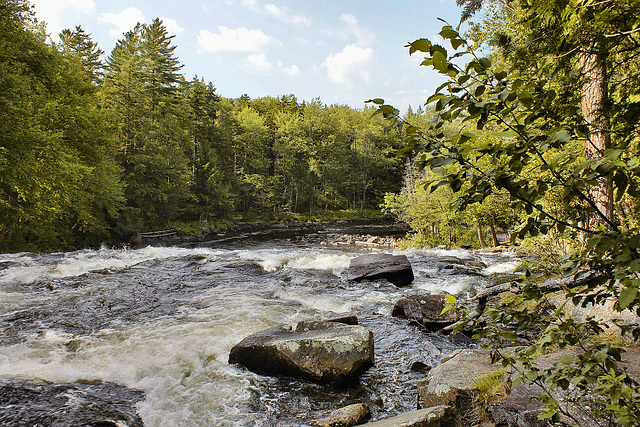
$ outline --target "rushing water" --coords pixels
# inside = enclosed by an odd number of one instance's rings
[[[415,383],[425,374],[410,371],[413,361],[435,366],[441,357],[464,345],[453,341],[450,336],[428,332],[390,315],[393,305],[401,296],[419,293],[450,293],[466,298],[485,282],[490,273],[512,271],[518,261],[507,254],[480,254],[459,250],[426,250],[405,252],[412,264],[416,278],[411,287],[398,288],[384,281],[353,283],[345,278],[350,260],[363,252],[355,247],[321,246],[299,238],[304,233],[355,232],[346,225],[229,236],[201,244],[182,247],[148,247],[138,250],[106,248],[54,254],[0,254],[0,377],[8,381],[35,379],[57,383],[68,383],[104,381],[142,391],[145,395],[135,406],[146,426],[301,426],[342,406],[363,401],[371,406],[374,421],[416,408]],[[357,314],[360,324],[374,332],[376,363],[353,388],[339,390],[298,380],[261,376],[227,363],[230,348],[248,335],[274,325],[312,319],[326,319],[349,314]],[[479,260],[488,266],[475,275],[443,266]],[[376,234],[385,234],[386,228],[376,228]]]

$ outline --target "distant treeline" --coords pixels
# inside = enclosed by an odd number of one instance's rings
[[[219,97],[213,84],[196,77],[189,81],[181,73],[182,66],[174,53],[175,47],[161,20],[138,25],[121,38],[104,63],[104,53],[80,26],[60,33],[61,43],[49,44],[43,26],[37,23],[26,0],[1,0],[0,13],[0,251],[54,250],[70,245],[85,246],[165,227],[173,222],[211,222],[230,218],[265,217],[282,212],[314,212],[318,210],[359,210],[380,205],[386,192],[398,192],[402,184],[402,161],[394,155],[402,140],[395,134],[384,133],[385,124],[368,109],[359,110],[340,105],[324,106],[319,99],[300,102],[293,95],[252,99],[247,95],[235,100]]]

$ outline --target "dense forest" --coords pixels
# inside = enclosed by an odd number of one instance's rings
[[[1,0],[0,5],[0,108],[2,141],[0,151],[0,251],[49,250],[100,243],[106,239],[124,239],[132,233],[161,229],[180,223],[214,223],[221,220],[268,219],[277,213],[314,213],[320,210],[352,210],[377,209],[386,193],[400,190],[403,161],[395,156],[401,139],[384,132],[385,123],[372,115],[373,108],[356,109],[341,105],[323,105],[319,99],[300,102],[295,96],[229,99],[218,96],[214,85],[197,77],[186,80],[172,40],[161,20],[140,24],[126,33],[107,56],[80,26],[62,31],[59,43],[48,43],[43,26],[37,22],[27,0]]]

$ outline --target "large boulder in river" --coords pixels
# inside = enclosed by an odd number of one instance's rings
[[[373,365],[374,361],[373,333],[362,326],[320,321],[307,321],[298,323],[294,329],[288,325],[281,325],[267,329],[245,338],[231,349],[228,363],[238,363],[255,372],[273,375],[281,375],[341,386],[353,380],[360,374]]]
[[[422,325],[429,330],[437,330],[454,323],[459,320],[459,316],[454,310],[450,310],[443,314],[442,311],[447,304],[445,295],[413,295],[400,298],[396,303],[392,312],[392,316],[398,316],[405,317]]]
[[[407,286],[413,281],[414,277],[413,271],[410,263],[405,255],[377,254],[367,254],[351,260],[348,270],[348,280],[360,281],[366,279],[370,280],[385,279],[397,286]]]

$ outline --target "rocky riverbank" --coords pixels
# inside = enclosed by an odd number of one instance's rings
[[[373,235],[368,233],[358,234],[307,232],[308,228],[320,228],[334,224],[354,223],[358,221],[318,222],[307,222],[289,222],[267,223],[262,222],[250,223],[241,223],[223,231],[219,230],[214,227],[199,227],[196,232],[187,234],[175,229],[169,229],[143,233],[136,233],[130,237],[126,243],[136,249],[152,245],[159,245],[163,246],[184,244],[196,242],[206,242],[246,233],[271,231],[278,232],[292,232],[301,229],[306,231],[289,239],[305,245],[316,245],[342,247],[352,246],[364,249],[395,249],[404,235]]]

